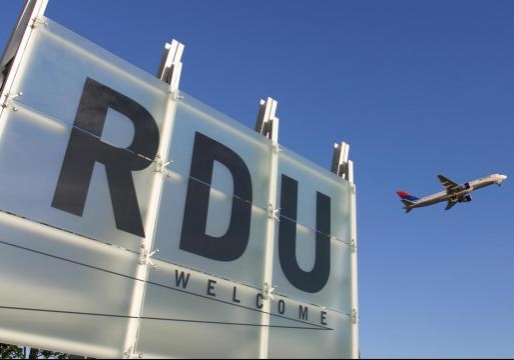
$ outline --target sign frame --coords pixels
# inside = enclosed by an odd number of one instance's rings
[[[122,316],[128,321],[119,355],[128,358],[140,358],[146,355],[137,351],[144,322],[148,323],[149,317],[145,312],[145,307],[148,285],[152,283],[151,273],[155,266],[165,264],[156,256],[155,239],[161,207],[161,195],[166,184],[166,177],[174,176],[172,161],[169,157],[178,109],[184,95],[179,90],[180,77],[182,68],[181,57],[185,46],[174,40],[170,44],[166,44],[162,63],[158,72],[158,78],[168,84],[169,94],[159,132],[158,146],[155,157],[147,158],[154,172],[143,225],[146,235],[140,237],[139,250],[133,253],[130,261],[134,262],[134,273],[127,276],[134,282],[128,301],[127,314]],[[269,180],[266,206],[262,209],[266,214],[263,265],[263,282],[254,301],[260,314],[258,337],[256,356],[263,358],[273,357],[282,352],[271,352],[270,328],[283,327],[277,316],[282,314],[280,306],[286,306],[287,294],[274,286],[274,272],[278,265],[276,260],[281,250],[277,246],[277,238],[281,225],[280,192],[284,190],[284,174],[280,170],[283,148],[278,144],[279,120],[276,114],[277,102],[270,98],[260,101],[259,113],[255,130],[269,141],[270,153],[268,174]],[[338,309],[330,310],[348,319],[351,324],[346,328],[349,348],[346,357],[359,358],[358,322],[357,251],[356,189],[353,181],[353,163],[348,158],[348,147],[345,143],[336,146],[332,170],[350,190],[345,204],[348,232],[341,240],[332,234],[321,234],[331,242],[337,240],[338,245],[349,249],[348,261],[350,270],[344,287],[349,293],[344,307],[349,311],[345,314]],[[2,68],[9,66],[6,76],[2,78],[0,118],[7,119],[7,113],[17,111],[17,106],[27,106],[16,99],[22,93],[12,94],[17,77],[23,72],[21,68],[25,54],[34,32],[45,26],[44,12],[49,0],[27,0],[17,25],[1,59]],[[211,278],[207,277],[206,297],[216,298],[216,284],[223,279],[213,273]],[[101,350],[89,350],[88,345],[76,345],[79,352],[89,356],[100,356],[117,355]],[[290,298],[292,303],[299,302],[299,320],[307,320],[307,296],[303,298]],[[47,346],[51,340],[33,336],[28,338],[26,345],[35,346]],[[70,345],[63,342],[51,346],[53,350],[70,352]],[[321,324],[325,326],[326,314],[322,304],[315,304],[321,315]],[[296,228],[305,228],[307,232],[320,233],[317,227],[310,229],[294,219]],[[233,282],[232,303],[237,303],[237,282]],[[0,338],[9,341],[9,332],[0,328]],[[83,130],[76,119],[73,129]],[[23,223],[23,214],[17,214],[21,218],[14,221]],[[272,309],[273,304],[278,305],[278,312]],[[59,226],[55,226],[52,234],[59,231]],[[306,291],[316,293],[320,288]],[[86,239],[81,233],[74,235]],[[2,133],[6,125],[2,124]],[[215,157],[211,161],[217,161]]]

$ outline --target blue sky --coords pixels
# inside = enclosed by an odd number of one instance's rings
[[[514,358],[514,232],[513,213],[514,139],[514,1],[363,1],[311,0],[246,2],[233,0],[211,1],[50,1],[45,15],[146,71],[156,73],[164,43],[174,38],[185,44],[184,65],[180,89],[252,128],[260,98],[271,96],[278,101],[277,115],[280,119],[280,143],[303,156],[329,168],[333,143],[343,141],[350,144],[350,157],[354,161],[358,200],[360,344],[362,358]],[[405,214],[394,191],[402,189],[421,196],[442,190],[435,175],[443,174],[459,183],[496,172],[511,176],[501,188],[489,187],[473,193],[473,201],[444,212],[444,203]],[[3,0],[0,15],[0,46],[4,47],[23,1]]]

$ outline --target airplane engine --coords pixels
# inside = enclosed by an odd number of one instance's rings
[[[472,199],[471,195],[466,195],[466,196],[459,199],[459,202],[470,202]]]

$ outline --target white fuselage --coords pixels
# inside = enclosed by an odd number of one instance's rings
[[[439,202],[446,201],[450,201],[457,202],[464,197],[473,191],[487,186],[495,184],[499,185],[508,177],[500,174],[493,174],[491,175],[477,179],[461,185],[453,192],[442,191],[416,200],[413,204],[408,206],[408,208],[413,208],[426,206],[434,204]]]

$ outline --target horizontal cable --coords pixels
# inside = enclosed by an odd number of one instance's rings
[[[8,310],[34,312],[47,313],[71,315],[98,317],[120,318],[125,319],[137,319],[146,320],[165,321],[174,322],[195,323],[219,325],[242,326],[261,327],[294,329],[303,330],[333,330],[329,328],[315,327],[285,326],[286,325],[268,325],[248,323],[225,322],[219,321],[197,320],[172,318],[140,316],[133,316],[117,314],[94,313],[90,312],[83,312],[60,310],[48,309],[32,308],[22,307],[0,306],[0,310]]]
[[[146,281],[132,276],[116,272],[81,262],[65,258],[37,250],[0,240],[0,244],[16,248],[22,250],[54,259],[66,262],[91,269],[127,279],[136,281],[174,291],[201,298],[206,300],[213,301],[232,306],[252,311],[295,322],[308,325],[314,327],[313,329],[333,330],[333,329],[323,326],[306,322],[301,320],[290,318],[286,316],[271,313],[250,307],[210,297],[205,295],[197,294],[192,292],[166,285],[150,281]],[[137,318],[145,318],[143,317],[134,317]]]

